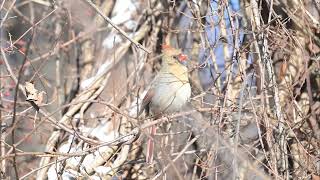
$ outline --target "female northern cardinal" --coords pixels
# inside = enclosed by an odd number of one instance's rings
[[[186,65],[187,55],[182,54],[181,50],[173,48],[168,45],[163,45],[162,48],[163,55],[162,60],[163,60],[161,69],[143,100],[141,108],[142,111],[145,110],[147,116],[150,113],[156,118],[162,115],[179,111],[186,103],[189,99],[191,95],[191,88],[189,82],[188,75],[188,71]],[[152,163],[153,159],[153,154],[154,144],[153,137],[156,132],[156,127],[152,126],[150,129],[150,134],[152,138],[149,139],[147,145],[147,152],[146,159],[147,163]]]

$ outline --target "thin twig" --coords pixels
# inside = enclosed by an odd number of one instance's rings
[[[90,0],[83,0],[86,2],[93,8],[94,8],[94,10],[102,16],[105,21],[106,21],[113,27],[121,34],[132,43],[137,47],[141,49],[150,54],[152,52],[146,48],[142,45],[133,39],[129,37],[130,36],[119,27],[110,20],[112,19],[110,19],[100,11],[100,9]]]
[[[11,138],[13,150],[14,155],[16,153],[15,136],[16,119],[17,101],[20,83],[23,72],[24,66],[27,61],[27,57],[29,52],[30,47],[34,37],[34,31],[32,31],[30,40],[28,41],[25,55],[22,63],[18,73],[17,83],[16,83],[14,95],[13,114],[11,127],[12,127]],[[13,159],[13,165],[16,179],[19,179],[18,170],[16,159],[16,156],[14,156]],[[4,55],[6,54],[2,53],[3,56],[6,56]]]
[[[200,135],[198,135],[195,137],[185,145],[185,146],[179,153],[172,161],[173,162],[174,162],[180,158],[188,149],[194,142],[200,138]],[[173,164],[171,163],[169,164],[163,168],[162,169],[156,176],[151,179],[154,180],[160,177],[161,175],[161,174],[165,173],[168,168]]]

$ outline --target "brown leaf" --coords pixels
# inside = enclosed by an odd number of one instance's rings
[[[26,81],[25,87],[27,99],[25,100],[30,101],[35,101],[37,100],[38,90],[35,88],[33,83],[27,82]]]
[[[27,82],[26,81],[25,87],[26,93],[26,97],[27,95],[26,101],[31,102],[32,102],[32,105],[37,109],[39,109],[39,107],[36,108],[35,105],[38,106],[43,102],[45,92],[43,91],[39,92],[35,87],[33,83]]]

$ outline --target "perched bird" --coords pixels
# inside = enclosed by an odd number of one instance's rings
[[[188,77],[188,70],[186,65],[187,57],[186,55],[182,54],[181,50],[172,47],[168,45],[162,45],[162,52],[163,53],[162,60],[162,66],[160,70],[147,93],[143,99],[141,107],[141,111],[145,110],[147,117],[149,114],[156,118],[161,117],[162,115],[180,111],[190,98],[191,94],[191,89]],[[147,152],[146,159],[147,163],[152,163],[153,159],[154,140],[153,138],[156,132],[156,127],[152,126],[150,129],[150,135],[152,138],[149,139],[147,145]]]

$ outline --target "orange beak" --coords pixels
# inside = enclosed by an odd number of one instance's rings
[[[180,54],[178,57],[179,61],[183,62],[187,60],[188,58],[188,56],[184,54]]]

